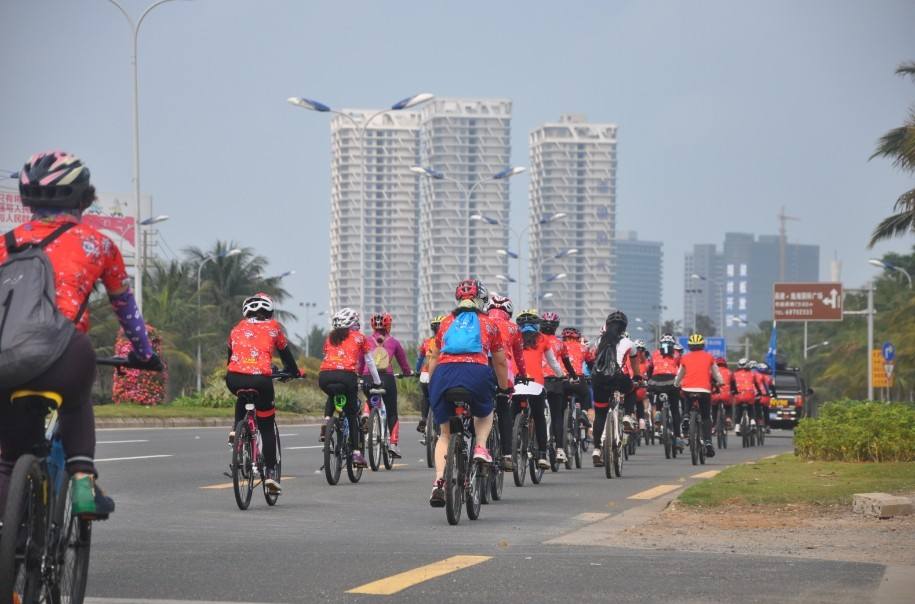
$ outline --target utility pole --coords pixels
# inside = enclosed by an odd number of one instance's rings
[[[787,235],[786,222],[790,220],[796,221],[800,219],[785,214],[785,206],[782,206],[777,216],[779,221],[779,281],[785,281],[786,269],[787,243]]]

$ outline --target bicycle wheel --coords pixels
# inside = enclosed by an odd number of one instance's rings
[[[621,477],[624,458],[625,456],[621,455],[624,446],[622,440],[622,434],[619,422],[619,418],[618,414],[614,414],[615,433],[616,439],[614,443],[613,468],[615,475],[617,478]]]
[[[470,520],[477,520],[480,515],[484,493],[487,489],[487,485],[484,482],[485,470],[482,463],[478,461],[470,460],[463,463],[469,464],[467,482],[467,487],[465,491],[467,507],[467,515]]]
[[[758,446],[763,446],[765,439],[765,426],[759,426],[758,424],[757,431],[757,442]]]
[[[278,426],[274,420],[273,426],[276,448],[276,464],[275,468],[276,472],[276,481],[281,484],[282,478],[281,447],[280,436]],[[269,506],[274,506],[277,502],[279,497],[279,493],[273,493],[266,487],[266,483],[264,480],[263,487],[263,491],[266,501]]]
[[[389,449],[390,441],[390,434],[386,425],[384,424],[382,434],[383,434],[382,443],[382,461],[383,465],[386,470],[393,470],[394,458]]]
[[[0,594],[18,595],[21,602],[37,602],[41,588],[41,559],[47,535],[47,524],[48,512],[44,495],[49,487],[47,476],[38,459],[32,455],[23,455],[16,462],[9,483],[6,508],[3,515],[3,531],[0,535]]]
[[[72,503],[68,489],[70,476],[66,476],[55,498],[53,521],[58,531],[56,544],[49,544],[50,563],[56,565],[56,572],[50,573],[57,578],[54,584],[47,586],[49,602],[74,604],[83,602],[87,583],[91,538],[91,522],[72,515]]]
[[[489,497],[492,501],[498,501],[502,499],[502,494],[504,483],[504,471],[502,467],[502,450],[501,439],[496,420],[491,430],[487,445],[493,457],[493,462],[490,466],[488,475]]]
[[[342,471],[344,450],[342,430],[338,429],[338,420],[334,418],[329,418],[325,424],[325,440],[323,449],[324,457],[324,470],[326,479],[329,485],[337,485]]]
[[[383,435],[380,412],[376,409],[373,409],[368,420],[368,433],[365,446],[368,454],[369,466],[372,471],[378,471],[382,461]]]
[[[461,441],[463,437],[461,434],[451,434],[446,456],[446,463],[443,477],[445,484],[446,516],[449,524],[454,525],[459,524],[464,498],[464,477],[463,466],[467,456],[462,450]]]
[[[601,447],[604,471],[607,479],[612,479],[614,475],[613,472],[613,461],[614,453],[612,431],[613,430],[612,423],[611,410],[608,414],[602,438]]]
[[[664,448],[665,458],[667,459],[671,459],[673,446],[673,436],[670,427],[669,408],[662,408],[661,415],[661,436],[660,438]]]
[[[564,463],[566,469],[569,470],[573,469],[575,451],[578,447],[575,437],[575,432],[573,424],[574,418],[574,413],[568,405],[564,412],[562,425],[565,432],[565,442],[566,460]]]
[[[537,462],[539,458],[539,449],[537,449],[537,441],[535,431],[535,426],[533,418],[529,418],[528,423],[528,434],[527,438],[528,442],[528,465],[531,479],[533,484],[540,484],[544,473],[544,469],[540,468]]]
[[[424,435],[425,439],[427,467],[434,468],[434,452],[438,436],[437,433],[437,427],[434,422],[434,418],[431,409],[428,413]]]
[[[346,467],[349,480],[353,483],[358,483],[363,475],[364,466],[355,466],[351,452],[346,453]]]
[[[692,465],[698,465],[699,455],[698,447],[699,449],[699,435],[698,414],[695,410],[690,412],[689,427],[689,434],[688,432],[690,450]]]
[[[247,421],[243,419],[236,424],[235,431],[236,435],[233,448],[232,472],[234,496],[239,509],[245,510],[249,507],[253,492],[255,476],[253,464],[255,458],[254,449],[254,439],[248,429]]]
[[[513,477],[515,485],[519,487],[524,486],[527,471],[528,459],[528,432],[523,413],[518,413],[513,421],[512,442]]]

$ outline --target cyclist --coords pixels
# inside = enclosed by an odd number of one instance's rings
[[[371,317],[370,324],[373,331],[370,342],[370,346],[375,366],[382,379],[382,387],[385,391],[383,399],[387,415],[387,422],[390,435],[389,452],[393,458],[400,458],[399,444],[399,427],[397,385],[394,373],[394,359],[398,363],[404,376],[411,376],[412,372],[404,350],[400,342],[390,334],[393,321],[392,316],[387,313],[376,313]],[[366,404],[363,408],[362,422],[367,426],[368,418],[368,408]],[[370,386],[365,384],[364,389],[365,395],[369,395]],[[363,369],[363,376],[368,376],[369,372],[367,367]]]
[[[574,373],[578,375],[578,379],[572,379],[565,384],[564,392],[567,404],[571,401],[571,397],[575,396],[586,416],[584,418],[588,428],[593,424],[594,413],[592,404],[590,388],[586,381],[580,378],[588,375],[588,365],[593,362],[593,355],[590,347],[583,342],[580,331],[573,327],[565,327],[561,333],[566,352]]]
[[[441,323],[445,316],[440,314],[430,321],[430,328],[432,336],[424,340],[419,347],[416,365],[414,371],[415,373],[419,373],[419,377],[422,395],[421,403],[422,409],[422,414],[417,426],[417,431],[421,433],[425,432],[426,424],[429,408],[429,391],[428,387],[429,379],[429,375],[428,366],[432,351],[435,349],[435,336]]]
[[[343,308],[332,316],[332,329],[324,344],[324,357],[319,369],[318,385],[328,395],[325,407],[325,422],[321,428],[320,440],[325,441],[326,420],[330,419],[334,411],[334,392],[331,386],[335,384],[345,385],[347,402],[344,412],[348,422],[353,464],[359,467],[366,467],[360,428],[358,424],[359,407],[358,400],[358,369],[362,362],[372,377],[374,388],[381,388],[382,382],[374,363],[368,340],[359,330],[359,314],[351,308]]]
[[[535,309],[527,309],[518,315],[517,322],[521,332],[524,363],[528,373],[529,381],[539,386],[541,391],[537,394],[529,394],[527,398],[534,424],[537,443],[537,465],[545,469],[550,467],[546,454],[548,443],[544,408],[546,403],[544,365],[548,365],[554,375],[563,376],[563,371],[557,360],[552,346],[547,336],[540,331],[541,320]],[[513,405],[512,422],[521,410],[517,405]]]
[[[674,384],[683,391],[683,399],[685,403],[685,409],[688,413],[694,401],[698,401],[702,422],[702,435],[708,457],[714,457],[715,451],[711,441],[711,394],[714,386],[720,386],[724,383],[713,356],[705,351],[705,338],[700,334],[694,333],[689,336],[688,345],[690,352],[681,358],[680,365]]]
[[[737,368],[733,373],[732,377],[734,384],[734,390],[735,402],[741,407],[735,414],[736,433],[740,435],[740,427],[739,422],[745,408],[751,421],[754,420],[762,406],[758,406],[757,400],[759,396],[759,392],[756,381],[756,377],[750,367],[751,362],[746,358],[740,358],[737,364]]]
[[[771,397],[775,397],[773,382],[769,366],[764,362],[758,362],[754,368],[757,385],[760,395],[758,400],[757,415],[757,420],[764,428],[767,434],[771,432],[768,423]]]
[[[511,321],[513,313],[513,305],[511,299],[505,296],[492,295],[489,301],[487,314],[494,322],[499,330],[508,364],[508,382],[513,384],[515,378],[526,379],[525,365],[522,349],[522,341],[520,329],[517,324]],[[510,397],[506,395],[497,395],[495,401],[499,422],[500,441],[503,451],[494,453],[503,457],[502,467],[509,471],[513,469],[513,463],[511,455],[511,439],[513,416],[510,409]]]
[[[454,405],[444,398],[448,389],[460,387],[471,392],[472,398],[468,403],[472,415],[476,444],[473,451],[473,458],[488,464],[493,461],[485,445],[492,427],[494,376],[501,393],[511,393],[507,362],[498,328],[484,312],[488,299],[488,292],[483,283],[475,279],[465,279],[456,286],[455,296],[458,306],[443,321],[436,336],[436,349],[430,358],[430,402],[436,423],[439,424],[441,435],[436,444],[435,457],[435,477],[429,503],[433,507],[444,507],[445,499],[443,478],[450,435],[450,419],[455,413]]]
[[[723,357],[717,357],[715,361],[722,378],[723,382],[718,391],[713,393],[712,398],[712,403],[714,411],[713,420],[717,426],[718,417],[718,413],[725,413],[724,420],[726,430],[730,428],[729,424],[733,422],[733,416],[734,394],[736,390],[733,376],[728,367],[727,360]]]
[[[647,385],[644,379],[635,385],[633,394],[636,404],[635,408],[638,421],[638,426],[640,430],[645,430],[645,417],[646,409],[650,410],[650,405],[647,395]],[[644,378],[651,374],[651,357],[647,351],[646,344],[642,339],[637,339],[633,342],[637,352],[637,359],[639,370],[639,374]],[[630,426],[633,424],[630,419]]]
[[[53,270],[57,310],[75,325],[75,330],[62,353],[34,375],[26,376],[22,383],[0,383],[0,512],[4,509],[9,480],[15,460],[42,439],[44,427],[30,415],[17,413],[9,401],[14,390],[53,391],[60,395],[59,430],[67,456],[67,469],[71,476],[72,512],[87,518],[103,518],[114,511],[114,501],[96,485],[94,416],[90,397],[95,375],[95,353],[87,333],[89,328],[88,301],[96,283],[101,280],[117,318],[132,346],[129,358],[132,365],[152,370],[162,370],[162,364],[150,345],[146,327],[132,293],[121,252],[111,240],[81,221],[82,213],[95,201],[95,187],[90,183],[90,171],[76,156],[60,151],[37,153],[30,157],[19,172],[18,181],[22,204],[33,212],[31,220],[15,228],[0,239],[0,264],[25,247],[42,245]]]
[[[567,400],[565,390],[567,384],[564,373],[554,371],[545,359],[542,364],[545,381],[545,386],[547,401],[550,407],[551,419],[551,430],[555,437],[557,449],[556,455],[558,461],[563,463],[567,460],[564,448],[565,431],[563,427],[563,414]],[[558,313],[546,311],[541,315],[540,331],[548,342],[555,358],[562,359],[569,374],[573,374],[564,341],[555,335],[560,323],[560,319]]]
[[[660,421],[658,414],[660,410],[657,401],[657,396],[663,393],[667,395],[674,430],[675,446],[679,446],[677,439],[681,437],[681,414],[679,400],[680,394],[674,383],[680,364],[680,358],[675,352],[676,341],[673,335],[666,332],[659,340],[658,347],[651,355],[652,363],[650,369],[648,387],[649,393],[653,396],[656,421]]]
[[[618,392],[629,398],[633,393],[633,380],[639,380],[637,357],[637,352],[632,341],[625,335],[628,319],[622,311],[613,308],[607,317],[598,343],[592,370],[592,383],[595,412],[595,418],[593,432],[594,450],[592,454],[593,466],[598,467],[603,465],[601,450],[603,433],[611,405],[615,404],[613,393]]]
[[[234,395],[241,389],[255,389],[258,394],[255,400],[257,424],[260,435],[266,468],[265,486],[273,493],[279,494],[281,489],[276,470],[276,456],[274,390],[272,376],[272,353],[276,348],[283,363],[284,372],[299,376],[299,370],[281,325],[273,319],[274,303],[268,294],[260,292],[245,299],[242,306],[243,319],[234,326],[229,335],[227,343],[227,362],[226,385]],[[235,425],[245,417],[245,410],[241,399],[237,399],[235,409]],[[231,430],[228,443],[234,442],[235,432]]]

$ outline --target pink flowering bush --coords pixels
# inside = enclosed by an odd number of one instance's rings
[[[154,406],[165,402],[168,374],[167,367],[161,373],[132,369],[127,369],[122,372],[114,372],[112,394],[115,404],[127,403]],[[114,349],[114,355],[126,357],[132,349],[130,342],[125,336],[123,330],[119,330]],[[147,331],[153,350],[161,357],[162,340],[155,329],[147,323]]]

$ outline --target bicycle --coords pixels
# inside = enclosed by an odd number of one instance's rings
[[[467,401],[471,400],[472,392],[460,387],[455,387],[447,390],[444,395],[444,399],[455,406],[455,414],[449,421],[451,430],[446,457],[446,463],[443,477],[445,484],[446,516],[450,525],[457,525],[460,520],[462,507],[466,499],[468,519],[475,520],[479,518],[482,505],[483,493],[488,482],[487,475],[490,464],[471,458],[475,442],[473,430],[473,421]]]
[[[702,429],[702,420],[699,409],[699,398],[691,395],[690,402],[688,436],[692,465],[697,465],[697,463],[705,464],[706,460],[706,453],[705,446],[701,439]]]
[[[389,452],[390,442],[390,435],[387,422],[387,412],[383,400],[384,388],[370,388],[369,397],[365,405],[369,411],[367,427],[365,434],[365,448],[368,452],[369,466],[372,471],[378,471],[382,464],[386,470],[391,470],[393,466],[393,459]]]
[[[259,431],[256,417],[255,402],[259,394],[256,389],[239,389],[236,393],[237,399],[244,405],[245,415],[235,426],[235,438],[231,445],[232,451],[232,460],[230,465],[234,496],[239,509],[247,510],[250,505],[256,480],[260,477],[260,482],[267,505],[274,506],[277,502],[280,493],[270,491],[266,484],[266,465],[262,450],[262,439]],[[279,429],[274,420],[274,434],[276,446],[276,481],[281,483],[281,447]],[[273,371],[271,379],[293,379],[301,377],[290,373]]]
[[[746,448],[755,446],[755,441],[753,435],[755,429],[752,424],[749,415],[748,404],[742,402],[741,407],[741,416],[739,424],[742,443],[742,448]]]
[[[580,469],[582,465],[582,450],[583,445],[582,430],[584,430],[584,436],[587,437],[587,428],[583,419],[583,414],[580,403],[576,395],[573,392],[570,396],[564,412],[563,425],[566,432],[565,438],[566,448],[568,455],[565,463],[566,469],[572,469],[573,465],[576,469]]]
[[[430,406],[427,416],[424,433],[421,439],[421,444],[424,444],[426,449],[426,460],[428,468],[434,468],[434,453],[437,441],[439,437],[440,429],[435,423],[433,413]]]
[[[543,386],[534,382],[528,384],[519,383],[515,387],[515,397],[513,401],[520,409],[513,422],[512,443],[513,474],[515,485],[520,487],[524,485],[526,475],[529,469],[532,484],[540,484],[545,470],[538,466],[538,452],[535,426],[527,396],[541,394],[544,390]],[[550,429],[551,418],[548,404],[544,401],[544,415],[546,424],[548,448],[547,453],[552,464],[555,464],[555,441],[551,438]]]
[[[724,417],[726,412],[724,402],[720,401],[716,407],[716,413],[715,426],[717,445],[719,449],[727,449],[727,430]]]
[[[623,403],[624,395],[618,391],[613,392],[614,405],[609,409],[601,445],[604,469],[606,478],[621,477],[623,462],[623,435],[619,413],[620,407]]]
[[[325,437],[323,449],[323,467],[326,479],[329,485],[333,486],[338,484],[344,463],[351,483],[358,483],[361,478],[364,469],[362,465],[354,465],[352,457],[353,450],[350,440],[350,426],[344,411],[347,404],[346,385],[339,383],[331,383],[327,387],[333,398],[334,411],[332,416],[325,421]],[[357,422],[356,430],[360,429]]]
[[[486,446],[493,456],[493,462],[490,466],[487,483],[482,492],[482,502],[486,503],[498,501],[502,499],[502,495],[504,483],[504,471],[501,454],[502,450],[501,439],[499,428],[499,417],[498,412],[493,410],[493,425],[488,438]]]
[[[22,455],[15,463],[10,480],[6,508],[3,514],[3,530],[0,534],[0,594],[10,594],[13,602],[21,603],[82,604],[86,590],[91,543],[92,521],[106,519],[74,516],[72,510],[69,473],[66,469],[66,456],[59,433],[58,412],[63,400],[57,392],[18,390],[11,394],[11,404],[45,425],[44,439],[33,447],[32,453]],[[97,358],[98,365],[115,367],[119,371],[126,369],[145,369],[121,357]]]

